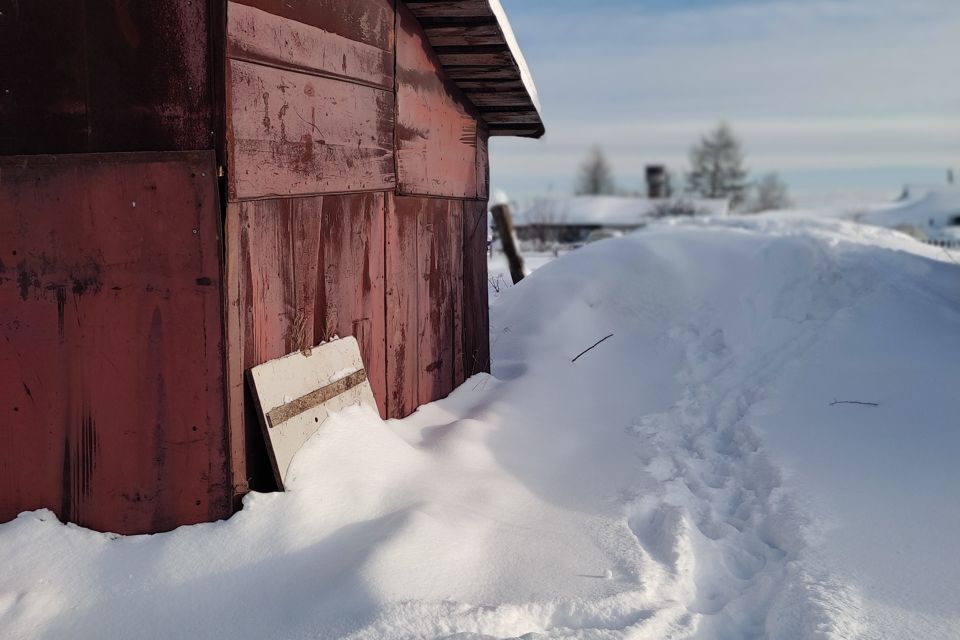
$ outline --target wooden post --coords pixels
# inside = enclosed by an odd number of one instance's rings
[[[515,285],[524,278],[524,262],[519,250],[512,222],[512,217],[509,205],[505,204],[496,204],[491,210],[498,232],[504,252],[508,260],[512,280]]]

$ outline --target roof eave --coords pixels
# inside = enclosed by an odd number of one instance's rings
[[[477,109],[493,136],[541,137],[545,132],[536,87],[499,0],[404,0],[407,6],[420,22],[446,73]]]

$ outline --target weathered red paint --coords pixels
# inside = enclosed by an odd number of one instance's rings
[[[371,45],[387,51],[393,51],[394,0],[236,0],[237,4],[247,5],[258,8],[268,13],[321,29],[330,33],[339,35],[354,41]]]
[[[418,198],[399,198],[389,195],[386,213],[386,325],[388,416],[392,418],[402,418],[413,412],[418,405],[418,369],[419,365],[417,333],[418,262],[417,258],[418,228]]]
[[[227,275],[229,280],[227,306],[227,351],[231,414],[233,425],[244,422],[243,373],[246,369],[297,350],[310,347],[336,334],[357,336],[370,381],[381,408],[386,406],[384,231],[386,196],[382,193],[371,193],[270,199],[229,204],[227,211]],[[260,436],[248,423],[245,438]]]
[[[144,533],[229,516],[231,509],[222,375],[219,212],[212,152],[1,158],[0,163],[0,407],[4,427],[0,431],[0,520],[10,519],[22,510],[49,507],[65,520],[118,533]]]
[[[231,200],[296,195],[392,189],[396,182],[393,149],[393,93],[352,83],[239,61],[230,60],[228,76],[229,88],[228,127],[229,196]]]
[[[323,202],[320,249],[320,272],[315,319],[315,334],[326,337],[351,335],[357,338],[369,380],[382,415],[386,414],[385,261],[384,247],[385,243],[385,195],[380,193],[325,196]]]
[[[230,514],[232,497],[274,487],[264,445],[243,376],[247,368],[323,340],[334,333],[357,335],[381,412],[401,418],[489,365],[485,262],[488,128],[443,68],[415,18],[391,0],[214,0],[100,3],[34,0],[0,14],[0,55],[15,62],[0,67],[0,121],[0,154],[106,150],[213,149],[224,170],[224,209],[218,208],[213,153],[0,160],[0,317],[0,413],[14,413],[11,429],[0,430],[0,520],[22,508],[53,507],[61,516],[92,527],[123,532],[155,531]],[[226,220],[225,247],[218,237],[220,219]],[[20,271],[6,250],[26,261]]]
[[[3,3],[0,15],[0,140],[1,155],[20,154],[210,149],[215,145],[211,81],[211,49],[208,36],[217,1],[152,0],[148,2],[89,2],[82,0],[32,0],[25,2]]]
[[[350,81],[392,91],[394,80],[394,58],[392,49],[386,50],[313,26],[235,2],[228,2],[227,43],[227,56],[234,59]]]
[[[448,197],[478,198],[477,175],[477,133],[479,116],[457,87],[447,79],[417,20],[401,3],[397,11],[396,93],[397,111],[397,171],[398,193],[405,195],[428,195]]]

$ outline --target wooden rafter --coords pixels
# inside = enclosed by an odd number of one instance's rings
[[[488,0],[406,0],[406,5],[419,21],[447,74],[473,103],[488,126],[491,135],[538,137],[544,134],[544,127],[534,98],[523,81],[520,65],[512,52],[499,22]]]

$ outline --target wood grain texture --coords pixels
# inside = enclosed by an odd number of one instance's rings
[[[477,192],[478,198],[484,202],[484,206],[489,197],[490,170],[489,157],[489,130],[485,125],[481,124],[478,128],[477,135]]]
[[[235,2],[228,2],[227,43],[227,54],[229,58],[264,64],[312,74],[348,80],[392,91],[394,58],[392,52],[274,14]]]
[[[401,3],[397,12],[397,67],[396,71],[397,95],[396,141],[398,192],[402,195],[426,195],[469,198],[477,198],[476,169],[476,142],[478,115],[470,103],[453,83],[449,81],[415,17]]]
[[[252,479],[255,488],[269,487],[273,479],[251,398],[245,389],[244,372],[252,367],[314,345],[334,335],[356,337],[381,411],[386,408],[386,373],[384,229],[387,193],[365,193],[249,201],[230,204],[227,209],[227,274],[236,281],[227,288],[227,360],[231,432],[237,449],[242,448],[237,440],[241,434],[248,467],[245,471],[235,468],[234,484],[241,492],[244,479]]]
[[[0,432],[0,520],[8,520],[21,511],[47,507],[61,518],[95,529],[128,534],[164,531],[182,525],[228,517],[231,511],[221,346],[222,326],[219,214],[213,152],[23,157],[0,158],[0,343],[0,393],[4,427]]]
[[[456,367],[455,359],[459,350],[456,344],[457,329],[456,324],[459,279],[459,252],[462,218],[462,204],[458,201],[432,198],[420,198],[418,205],[418,302],[418,403],[422,404],[447,396],[455,386]]]
[[[386,416],[385,254],[385,193],[372,193],[324,197],[319,255],[321,272],[317,293],[314,334],[321,340],[333,335],[357,337],[368,376],[382,414]]]
[[[487,241],[488,227],[486,202],[477,202],[464,202],[463,225],[462,274],[462,303],[463,313],[462,350],[463,366],[466,379],[480,372],[490,372],[489,314],[487,262]]]
[[[394,100],[391,92],[346,82],[231,60],[228,75],[228,150],[229,172],[228,194],[231,201],[269,197],[393,189],[396,182],[394,159]]]
[[[386,51],[393,51],[394,6],[392,0],[236,0],[237,4],[242,4],[257,8],[265,12],[305,24],[362,43],[374,46]]]
[[[490,14],[490,8],[487,0],[412,0],[406,3],[419,18],[457,18],[481,16]]]
[[[323,197],[309,197],[233,203],[227,206],[227,295],[226,348],[229,415],[232,451],[245,463],[234,463],[234,489],[239,495],[249,489],[268,490],[273,487],[269,461],[255,413],[244,383],[244,372],[251,367],[320,342],[314,332],[319,269],[319,246]]]
[[[386,214],[386,311],[388,418],[402,418],[413,412],[419,404],[417,383],[419,376],[417,305],[419,284],[417,251],[418,221],[420,199],[389,196]]]

